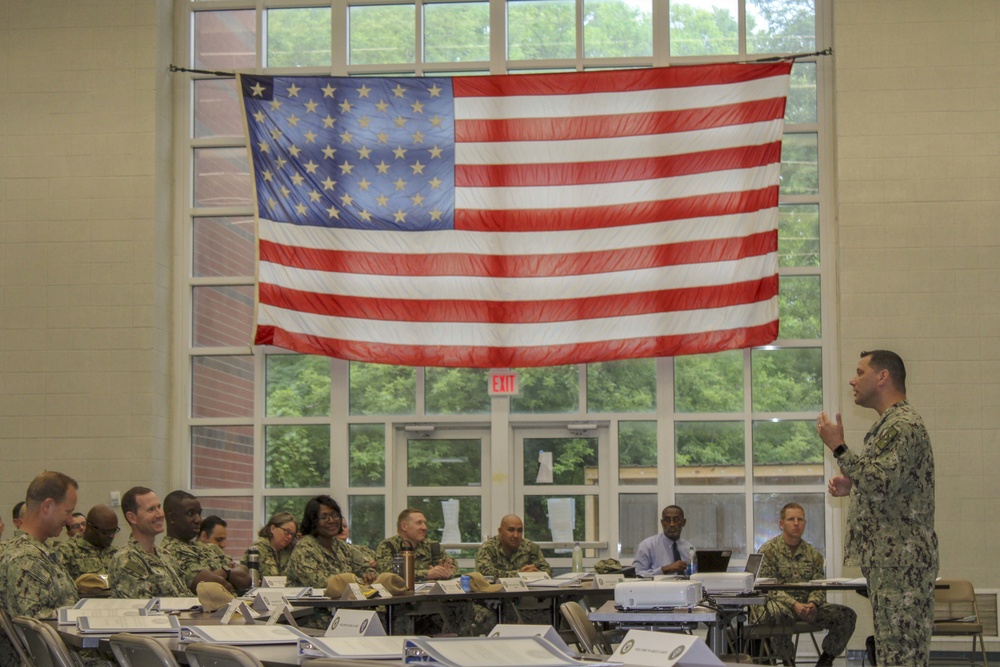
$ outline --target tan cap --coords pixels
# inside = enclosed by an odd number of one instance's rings
[[[470,580],[470,587],[473,592],[486,593],[491,593],[503,590],[503,585],[500,583],[490,584],[480,572],[473,572],[469,574]]]
[[[383,586],[393,595],[406,595],[410,593],[406,588],[404,579],[395,573],[386,572],[380,574],[376,582]]]
[[[201,605],[204,612],[211,613],[227,605],[236,597],[220,583],[203,581],[198,584],[196,588],[198,600]]]
[[[80,576],[75,580],[75,583],[78,593],[83,596],[100,594],[108,590],[108,586],[104,578],[97,574],[88,573]]]
[[[341,597],[350,584],[355,583],[359,583],[355,575],[348,573],[332,575],[327,579],[327,587],[323,593],[327,597],[336,599]]]

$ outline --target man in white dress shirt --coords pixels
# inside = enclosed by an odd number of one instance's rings
[[[684,574],[690,558],[689,553],[695,546],[681,538],[681,532],[686,522],[682,508],[671,504],[663,509],[661,515],[661,524],[663,532],[645,539],[639,544],[632,564],[638,576],[649,577],[661,574]]]

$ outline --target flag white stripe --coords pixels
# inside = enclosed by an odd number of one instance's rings
[[[721,308],[596,319],[592,320],[527,324],[460,323],[377,321],[326,316],[287,310],[265,304],[259,304],[258,321],[260,325],[273,325],[296,333],[343,340],[380,344],[434,346],[438,345],[509,348],[566,345],[654,337],[696,334],[730,330],[736,324],[739,328],[763,325],[778,319],[776,298],[767,301]]]
[[[700,152],[771,143],[782,138],[783,120],[764,122],[679,133],[560,141],[455,142],[455,165],[502,164],[521,164],[614,161],[690,154]]]
[[[423,255],[445,254],[500,255],[522,256],[609,251],[672,243],[681,243],[725,239],[774,230],[777,222],[777,208],[770,208],[748,213],[615,227],[566,231],[496,233],[455,231],[407,232],[320,228],[282,223],[261,218],[258,227],[259,239],[287,246],[321,250],[386,254]]]
[[[527,209],[544,210],[611,206],[758,189],[771,186],[778,182],[780,163],[774,163],[763,167],[713,172],[667,178],[611,183],[524,187],[455,187],[455,209],[486,210],[518,210]]]
[[[456,119],[464,120],[536,118],[550,118],[643,113],[706,108],[751,101],[785,97],[788,89],[788,76],[782,75],[738,83],[633,91],[546,95],[513,95],[502,97],[456,97],[454,101]]]
[[[313,293],[357,297],[436,301],[463,300],[509,302],[525,302],[558,299],[573,299],[614,295],[626,295],[665,289],[678,289],[709,286],[725,286],[737,282],[759,279],[777,273],[777,257],[776,252],[737,260],[571,276],[506,278],[461,276],[392,276],[328,272],[294,268],[262,261],[259,266],[259,282]]]

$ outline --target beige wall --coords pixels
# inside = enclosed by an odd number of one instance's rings
[[[0,512],[23,496],[25,481],[44,468],[61,469],[82,481],[80,506],[106,501],[108,492],[142,482],[163,490],[168,484],[170,213],[169,1],[163,0],[5,0],[0,3],[0,464]],[[999,430],[1000,400],[1000,118],[997,89],[1000,84],[1000,4],[994,0],[837,0],[834,33],[838,154],[840,394],[850,443],[858,443],[875,415],[852,407],[846,382],[860,350],[877,346],[899,350],[910,367],[910,397],[929,425],[936,449],[942,574],[970,578],[980,587],[1000,587],[1000,573],[992,562],[1000,544]]]
[[[169,2],[148,0],[5,0],[0,3],[0,462],[0,511],[9,523],[10,506],[23,497],[27,481],[44,468],[62,470],[81,481],[80,507],[108,501],[109,490],[123,490],[140,481],[161,488],[166,484],[168,404],[170,237],[168,233],[169,169],[161,158],[169,147],[169,99],[165,99],[171,20]]]

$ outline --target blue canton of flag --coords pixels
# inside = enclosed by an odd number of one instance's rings
[[[454,217],[454,111],[451,80],[438,78],[364,79],[317,77],[281,77],[276,91],[273,77],[245,75],[241,77],[255,178],[258,213],[262,218],[295,224],[346,228],[418,231],[452,229]]]

